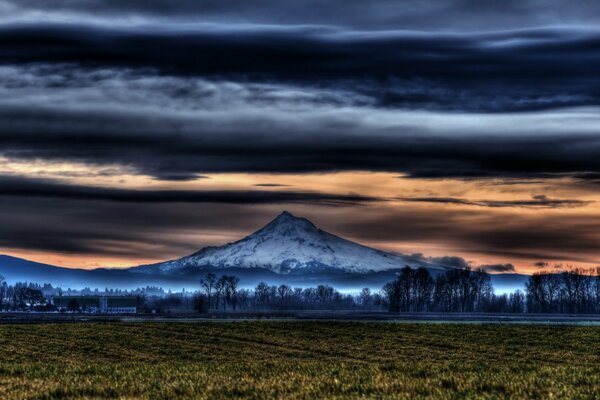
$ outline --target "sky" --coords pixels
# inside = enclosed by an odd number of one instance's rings
[[[124,267],[183,257],[205,246],[232,242],[265,225],[283,210],[308,218],[321,228],[360,243],[390,251],[456,260],[456,265],[485,266],[488,271],[530,273],[576,266],[593,267],[600,263],[600,3],[586,1],[530,0],[486,2],[472,0],[284,1],[0,0],[0,253],[73,268]]]

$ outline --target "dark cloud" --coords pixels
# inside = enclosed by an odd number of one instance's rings
[[[319,27],[211,26],[172,26],[136,28],[35,24],[0,27],[0,89],[5,98],[0,104],[0,154],[11,158],[79,161],[93,165],[118,164],[163,180],[189,180],[211,172],[316,172],[358,170],[403,172],[415,178],[541,178],[569,176],[595,183],[600,172],[597,108],[559,110],[555,107],[600,104],[600,78],[594,65],[599,56],[599,31],[588,29],[536,29],[481,34],[418,33],[401,31],[365,32]],[[510,110],[530,111],[507,114]]]
[[[347,109],[341,114],[334,109],[311,110],[302,114],[273,110],[259,114],[257,110],[234,110],[230,113],[162,114],[158,111],[144,114],[114,110],[63,110],[30,106],[0,106],[0,153],[11,158],[79,161],[93,165],[116,164],[133,168],[139,172],[163,179],[188,177],[217,172],[258,172],[293,173],[360,170],[403,172],[413,177],[444,178],[512,177],[517,178],[546,177],[561,177],[581,171],[600,171],[600,136],[586,133],[587,125],[580,129],[575,121],[563,134],[563,126],[550,127],[541,132],[533,132],[541,116],[515,118],[502,121],[482,117],[452,127],[452,117],[429,115],[431,121],[438,117],[440,125],[425,122],[417,116],[382,113],[376,118],[378,111],[370,109]],[[507,123],[522,123],[520,134],[504,135],[502,130]],[[564,118],[579,118],[584,122],[595,116],[575,114]],[[548,120],[560,118],[549,115]]]
[[[122,189],[64,184],[42,180],[19,177],[6,177],[0,176],[0,196],[37,197],[82,200],[141,203],[170,203],[177,202],[200,203],[251,204],[296,203],[306,203],[336,205],[358,205],[364,203],[383,200],[378,198],[356,195],[341,195],[311,192],[251,190],[247,191],[231,190],[150,190]]]
[[[596,172],[580,172],[572,175],[574,178],[589,182],[597,183],[600,184],[600,173]]]
[[[415,253],[410,256],[418,260],[423,261],[454,268],[464,269],[472,267],[470,263],[462,257],[454,256],[427,257],[420,253]]]
[[[489,273],[489,272],[496,273],[505,273],[516,272],[515,267],[511,264],[507,263],[509,264],[502,264],[480,265],[479,269]]]
[[[4,26],[0,28],[0,60],[4,63],[75,63],[86,65],[135,68],[152,67],[166,74],[223,77],[250,80],[282,80],[329,87],[343,86],[372,97],[383,107],[398,107],[500,111],[546,109],[556,107],[595,105],[600,103],[600,78],[594,65],[599,55],[600,33],[590,29],[537,29],[478,34],[417,33],[402,31],[362,32],[323,27],[225,26],[166,26],[150,28],[113,28],[90,26],[37,24]]]
[[[547,208],[564,208],[581,207],[589,204],[591,202],[572,199],[551,199],[544,195],[534,195],[531,200],[471,200],[458,198],[440,197],[408,198],[399,198],[400,200],[408,202],[440,203],[445,204],[453,204],[475,206],[498,208],[503,207]]]
[[[473,263],[468,261],[462,257],[456,256],[427,257],[419,253],[410,256],[415,258],[415,259],[449,267],[463,269],[470,269],[474,267]],[[506,264],[487,264],[476,266],[475,269],[481,270],[487,272],[496,273],[517,272],[513,264],[508,263]]]
[[[262,187],[288,187],[292,185],[273,183],[259,183],[261,184],[256,184],[253,186]]]
[[[452,256],[443,256],[441,257],[427,257],[433,262],[438,262],[443,265],[463,269],[467,269],[471,264],[462,257]]]

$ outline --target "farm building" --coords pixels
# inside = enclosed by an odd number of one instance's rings
[[[94,313],[125,314],[137,313],[137,298],[130,296],[58,296],[53,298],[53,303],[59,311],[68,311]]]

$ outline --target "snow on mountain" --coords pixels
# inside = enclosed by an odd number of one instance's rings
[[[313,269],[332,268],[341,272],[362,273],[375,272],[401,268],[407,265],[414,267],[422,266],[434,269],[444,268],[411,257],[388,253],[352,242],[319,229],[307,219],[297,217],[288,212],[284,211],[266,226],[241,240],[218,247],[207,247],[192,255],[176,260],[134,268],[141,272],[162,272],[167,273],[196,267],[229,268],[263,268],[282,274]]]

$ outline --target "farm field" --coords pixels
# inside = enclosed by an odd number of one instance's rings
[[[575,326],[476,324],[400,324],[380,322],[238,321],[234,322],[77,323],[0,325],[0,399],[30,399],[105,398],[128,399],[228,398],[557,398],[573,399],[600,398],[600,328]]]

